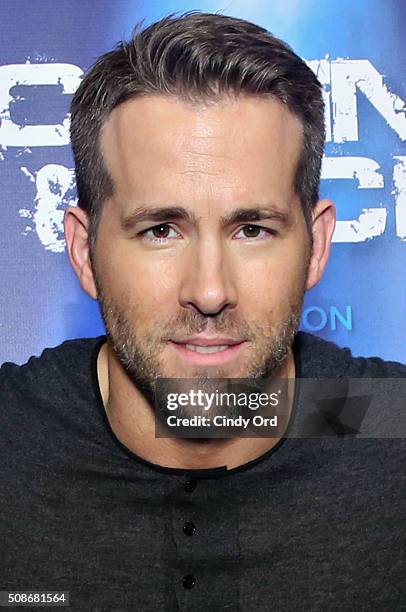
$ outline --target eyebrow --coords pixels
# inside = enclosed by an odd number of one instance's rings
[[[133,228],[135,224],[143,221],[160,222],[164,222],[176,220],[181,220],[189,222],[193,224],[197,224],[197,218],[195,214],[191,209],[175,206],[166,206],[149,208],[145,207],[140,207],[127,216],[121,218],[121,225],[123,229],[128,231]],[[222,228],[236,223],[266,220],[274,220],[278,222],[287,229],[292,225],[293,221],[290,214],[276,209],[272,206],[263,207],[257,206],[253,207],[237,208],[226,215],[220,217],[220,221]]]

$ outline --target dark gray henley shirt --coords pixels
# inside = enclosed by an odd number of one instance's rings
[[[20,366],[6,362],[0,369],[0,491],[0,591],[70,591],[70,609],[83,612],[120,610],[208,612],[333,611],[406,611],[406,504],[405,481],[406,443],[402,438],[363,438],[335,435],[312,438],[286,437],[260,458],[234,469],[188,470],[164,468],[139,458],[116,439],[104,411],[97,378],[97,354],[106,337],[67,341]],[[300,331],[293,343],[297,378],[406,378],[406,366],[376,358],[354,358],[349,350]],[[405,398],[385,391],[384,412],[389,420],[392,405],[406,412]],[[299,396],[294,413],[299,416],[304,408]]]

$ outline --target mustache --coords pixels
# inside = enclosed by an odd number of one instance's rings
[[[224,311],[218,315],[205,315],[198,312],[187,311],[170,320],[165,326],[164,331],[160,334],[162,341],[168,341],[175,335],[191,335],[206,332],[210,335],[221,334],[239,337],[244,337],[247,341],[252,340],[255,336],[249,323],[245,320],[238,319],[229,312]],[[162,331],[162,324],[160,324],[161,329]]]

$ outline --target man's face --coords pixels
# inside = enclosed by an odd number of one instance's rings
[[[300,203],[293,189],[295,172],[302,146],[302,129],[299,120],[277,101],[251,97],[225,98],[216,103],[193,105],[165,96],[148,96],[130,100],[116,107],[102,130],[101,145],[105,164],[114,184],[114,195],[104,203],[93,257],[95,280],[105,325],[116,354],[139,388],[151,389],[157,376],[180,378],[209,377],[269,377],[285,360],[299,323],[310,255],[310,242]],[[216,346],[199,348],[212,339]]]

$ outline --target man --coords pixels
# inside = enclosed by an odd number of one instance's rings
[[[3,493],[1,528],[4,563],[0,572],[2,590],[69,591],[73,610],[355,610],[396,610],[406,606],[403,478],[405,447],[403,440],[330,435],[311,439],[301,436],[243,437],[193,439],[155,436],[156,379],[318,379],[405,379],[406,366],[376,358],[354,358],[350,351],[297,330],[305,291],[318,284],[327,263],[335,222],[334,204],[318,197],[324,131],[321,86],[308,66],[285,44],[254,24],[222,15],[193,13],[158,21],[98,60],[72,99],[72,137],[80,205],[65,211],[65,230],[68,255],[83,289],[100,304],[107,337],[68,341],[19,367],[8,363],[1,368]],[[297,389],[288,410],[290,432],[309,406]],[[383,406],[388,422],[399,407],[399,393]]]

